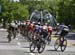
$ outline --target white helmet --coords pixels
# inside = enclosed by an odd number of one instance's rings
[[[36,22],[31,22],[34,24]]]
[[[60,25],[58,22],[57,25]]]
[[[48,25],[48,23],[45,23],[45,25]]]
[[[13,23],[14,23],[14,21],[10,22]]]
[[[38,24],[41,24],[39,21]]]

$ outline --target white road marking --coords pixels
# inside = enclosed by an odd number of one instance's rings
[[[18,38],[15,39],[18,40]]]
[[[30,55],[35,55],[32,53],[30,53]]]
[[[16,44],[19,46],[22,44],[19,42]]]

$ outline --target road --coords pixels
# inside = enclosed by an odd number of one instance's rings
[[[56,51],[54,51],[54,45],[56,38],[54,37],[52,37],[52,41],[51,41],[50,45],[46,45],[46,47],[43,53],[39,54],[40,53],[37,53],[36,49],[34,53],[30,53],[29,48],[30,43],[28,42],[26,42],[28,41],[24,39],[23,36],[22,37],[19,33],[15,39],[13,39],[10,43],[6,42],[8,41],[7,38],[8,32],[7,34],[6,30],[0,29],[0,55],[75,55],[75,46],[73,45],[75,41],[75,40],[68,40],[68,46],[65,51],[66,52],[61,52],[60,50]]]

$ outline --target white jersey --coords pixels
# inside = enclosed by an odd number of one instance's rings
[[[16,23],[11,23],[11,26],[17,28],[19,26],[15,24]]]
[[[18,27],[21,23],[19,23],[21,22],[17,23]]]
[[[21,22],[21,25],[26,25],[25,21],[24,23],[22,22]]]
[[[42,29],[42,26],[40,26],[40,29]]]
[[[46,30],[47,30],[47,26],[45,24],[42,28]]]
[[[69,30],[68,26],[64,26],[64,30],[66,31],[70,31]]]
[[[26,22],[24,22],[24,25],[26,25]]]
[[[35,29],[39,29],[41,27],[39,25],[35,25]]]

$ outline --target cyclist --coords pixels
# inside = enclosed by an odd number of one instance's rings
[[[48,39],[47,40],[49,41],[48,44],[50,43],[51,39],[52,31],[52,27],[49,23],[48,25]]]
[[[27,32],[31,29],[29,28],[30,22],[30,20],[27,20],[26,23],[26,27],[25,28]]]
[[[60,38],[59,36],[60,40],[62,40],[62,44],[64,40],[64,36],[66,36],[69,32],[69,27],[63,24],[62,23],[59,27],[61,31],[60,34]],[[61,38],[62,38],[63,39],[61,39]]]
[[[18,28],[18,32],[20,33],[21,26],[21,22],[19,21],[17,22]]]
[[[37,35],[39,35],[40,27],[40,22],[36,22],[38,23],[35,23],[34,35],[34,38],[37,39],[38,39]]]
[[[48,25],[48,34],[49,32],[51,36],[52,33],[52,29],[53,29],[51,25]]]
[[[17,37],[16,36],[16,32],[18,27],[14,21],[13,21],[9,24],[8,33],[8,37],[7,35],[8,41],[9,43],[11,40],[12,33],[14,36],[13,38]]]
[[[18,26],[14,21],[12,21],[9,26],[9,30],[13,32],[16,30],[17,30]]]
[[[48,30],[47,23],[46,23],[42,26],[42,30],[40,34],[43,35],[43,38],[46,39],[48,35]]]
[[[22,21],[20,25],[21,29],[21,34],[24,35],[25,33],[25,28],[26,22],[24,21]]]
[[[38,31],[39,37],[40,38],[36,40],[39,41],[40,39],[40,43],[43,43],[45,44],[45,40],[48,35],[47,27],[47,23],[43,24],[45,25],[39,25]],[[40,50],[41,45],[40,47],[40,45],[42,44],[39,44],[37,48],[39,48],[36,50]]]
[[[28,28],[29,32],[29,34],[32,41],[33,39],[34,31],[33,33],[34,29],[34,22],[30,22],[29,27],[28,25],[29,30]]]

